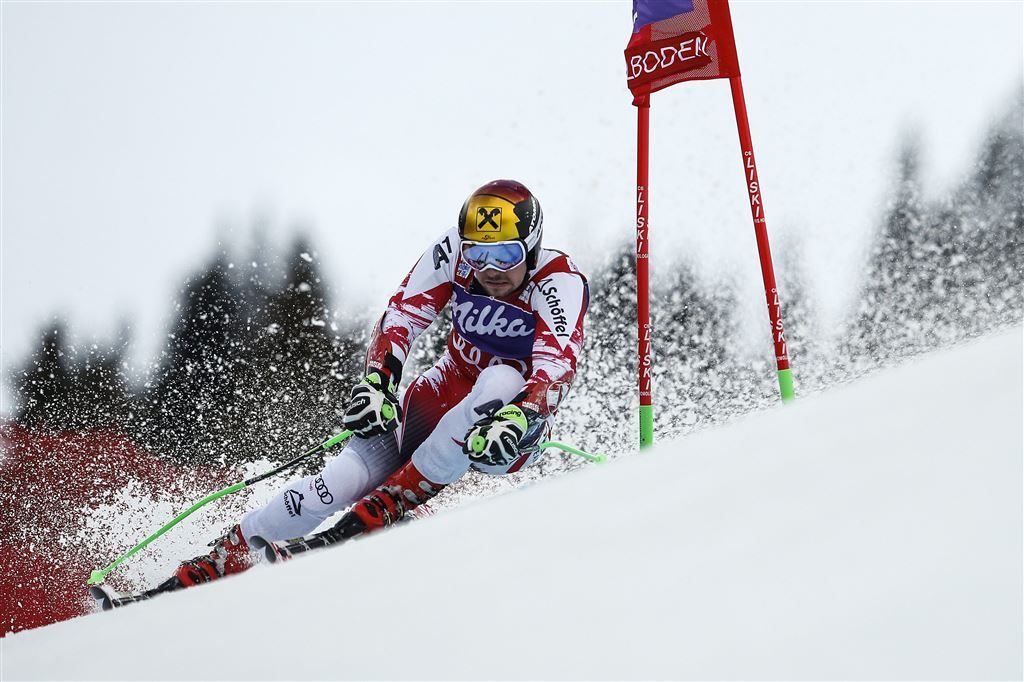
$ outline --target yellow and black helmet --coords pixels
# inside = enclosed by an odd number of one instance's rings
[[[527,264],[530,269],[534,269],[541,243],[543,215],[539,202],[523,184],[513,180],[495,180],[474,191],[465,202],[459,216],[459,234],[463,242],[486,244],[514,241],[521,242],[527,255]]]

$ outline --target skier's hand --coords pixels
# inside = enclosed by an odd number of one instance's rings
[[[486,417],[477,422],[466,435],[462,449],[469,457],[472,462],[493,466],[508,466],[520,455],[519,445],[528,428],[528,420],[522,409],[515,405],[506,405],[491,416]]]
[[[390,432],[398,426],[402,418],[401,408],[395,394],[396,387],[391,379],[379,370],[372,370],[352,390],[349,404],[343,419],[343,425],[357,436],[365,438]]]

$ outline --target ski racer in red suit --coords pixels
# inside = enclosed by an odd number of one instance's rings
[[[247,540],[257,536],[271,543],[307,535],[334,513],[349,509],[335,526],[344,538],[388,526],[472,469],[498,476],[518,471],[540,457],[539,443],[549,435],[556,410],[570,388],[583,344],[583,321],[588,305],[588,282],[565,253],[541,248],[542,214],[538,201],[524,185],[510,180],[496,180],[476,190],[464,203],[457,225],[430,245],[394,294],[374,330],[367,353],[365,378],[354,387],[343,423],[357,435],[319,474],[289,483],[265,506],[251,512],[213,544],[214,551],[181,564],[175,576],[185,587],[246,569],[255,558]],[[431,368],[411,381],[400,398],[395,395],[411,344],[450,303],[453,323],[445,352]]]

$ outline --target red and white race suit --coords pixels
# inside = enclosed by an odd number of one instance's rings
[[[450,303],[453,323],[445,352],[431,368],[411,381],[401,397],[404,418],[398,431],[366,439],[352,438],[339,456],[328,463],[322,472],[289,485],[265,507],[246,516],[241,525],[246,538],[256,534],[273,541],[306,535],[325,519],[363,497],[410,460],[429,481],[444,485],[459,479],[471,466],[461,441],[475,422],[512,401],[537,414],[522,441],[523,454],[503,468],[474,465],[477,470],[498,475],[518,471],[538,457],[537,443],[549,433],[556,410],[569,391],[584,341],[583,320],[590,300],[586,279],[564,253],[543,248],[522,289],[506,298],[489,297],[475,280],[472,269],[462,260],[457,228],[446,232],[425,251],[391,299],[372,336],[367,353],[367,368],[385,369],[388,353],[404,364],[413,342]]]
[[[367,354],[367,368],[383,368],[385,355],[390,352],[404,363],[413,342],[451,301],[453,327],[448,337],[447,355],[438,360],[446,374],[454,372],[471,382],[487,367],[502,364],[515,368],[525,379],[524,395],[516,402],[546,417],[552,415],[571,385],[583,343],[583,322],[588,303],[587,281],[566,254],[552,250],[542,250],[521,291],[506,298],[491,297],[475,282],[472,269],[462,260],[457,229],[447,232],[424,253],[393,296],[371,339]]]

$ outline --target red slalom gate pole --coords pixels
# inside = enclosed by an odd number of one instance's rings
[[[637,232],[636,259],[638,329],[639,379],[640,406],[639,410],[640,426],[640,448],[649,447],[653,442],[652,373],[653,364],[652,351],[652,332],[649,315],[649,197],[648,193],[649,127],[650,97],[645,95],[637,105],[638,119],[637,158],[636,225]]]
[[[782,318],[780,313],[781,303],[775,280],[759,184],[754,156],[741,80],[739,76],[729,78],[730,83],[739,136],[747,188],[768,308],[774,346],[781,397],[784,402],[794,398],[795,394]]]

